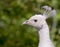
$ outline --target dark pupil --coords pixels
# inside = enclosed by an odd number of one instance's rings
[[[35,22],[37,22],[36,18],[34,21]]]

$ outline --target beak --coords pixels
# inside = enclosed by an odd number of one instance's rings
[[[27,21],[26,21],[21,24],[25,25],[29,23],[28,19]]]

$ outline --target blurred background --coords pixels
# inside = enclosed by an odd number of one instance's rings
[[[0,47],[37,47],[38,45],[38,40],[39,42],[38,37],[38,33],[36,29],[32,27],[26,25],[27,26],[23,25],[25,26],[22,26],[23,21],[24,21],[28,19],[32,16],[37,13],[41,13],[41,7],[45,5],[48,5],[56,9],[57,13],[57,15],[48,19],[47,18],[47,22],[49,26],[50,30],[51,38],[53,41],[56,47],[60,47],[60,0],[0,0]]]

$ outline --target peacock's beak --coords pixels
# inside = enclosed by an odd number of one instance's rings
[[[29,21],[27,19],[24,23],[23,21],[23,25],[28,24],[29,24]]]

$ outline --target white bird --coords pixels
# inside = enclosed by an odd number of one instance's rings
[[[39,37],[39,42],[38,47],[54,47],[54,45],[51,40],[50,38],[49,29],[48,25],[47,24],[46,19],[50,16],[46,15],[47,11],[45,14],[44,12],[42,16],[41,14],[37,15],[37,14],[33,16],[28,20],[27,20],[24,22],[22,23],[25,24],[35,27],[38,31]],[[53,10],[48,10],[48,9],[46,10],[51,11]],[[48,12],[48,14],[49,14],[49,13]]]

